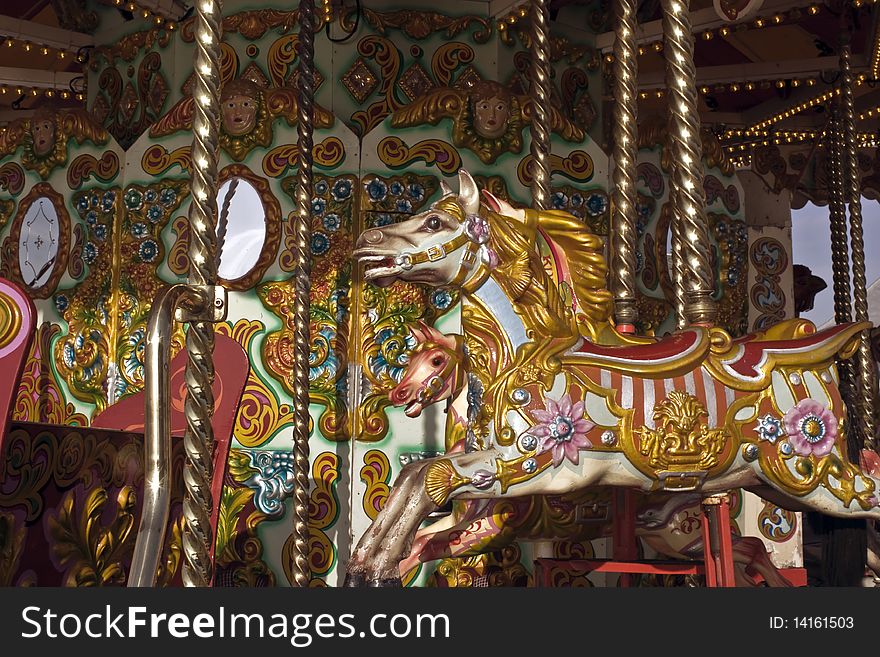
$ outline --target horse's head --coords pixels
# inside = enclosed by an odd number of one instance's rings
[[[480,259],[490,264],[492,255],[487,246],[489,235],[488,223],[480,213],[480,194],[477,185],[467,171],[459,170],[459,191],[456,195],[446,185],[441,183],[445,195],[426,210],[401,223],[368,229],[358,239],[353,255],[365,263],[365,279],[375,285],[385,287],[398,280],[421,283],[433,286],[458,285],[464,281]]]
[[[444,334],[420,321],[419,328],[413,328],[412,332],[417,341],[404,375],[399,384],[389,392],[389,398],[395,407],[405,406],[405,413],[410,417],[417,417],[426,406],[458,394],[463,384],[463,369],[460,367],[464,359],[463,343],[459,336]]]

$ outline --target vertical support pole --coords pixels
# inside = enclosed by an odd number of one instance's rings
[[[300,0],[299,6],[298,79],[298,167],[294,237],[295,268],[294,341],[293,389],[294,393],[294,464],[295,468],[293,530],[285,550],[289,559],[286,570],[291,584],[298,587],[308,587],[311,577],[308,559],[309,521],[309,409],[310,301],[311,275],[310,228],[313,187],[312,158],[314,118],[314,46],[315,12],[314,0]]]
[[[637,246],[636,221],[636,197],[635,176],[638,153],[637,100],[637,86],[636,5],[635,0],[615,0],[615,34],[613,72],[615,94],[613,132],[613,156],[614,162],[612,200],[613,209],[611,234],[612,248],[611,287],[614,297],[615,319],[618,330],[633,333],[638,314],[636,303],[636,254]]]
[[[550,204],[550,157],[551,153],[549,104],[550,100],[549,23],[546,0],[531,0],[531,78],[530,93],[532,100],[531,140],[530,151],[534,165],[532,188],[532,208],[538,210],[547,209]]]
[[[613,524],[612,545],[614,561],[635,561],[637,556],[637,545],[635,532],[636,506],[632,491],[628,489],[615,489],[613,501]],[[619,586],[626,589],[632,585],[632,575],[627,573],[621,573]]]
[[[217,283],[216,239],[218,175],[217,156],[219,136],[220,88],[219,62],[222,24],[221,7],[217,0],[201,0],[196,3],[194,112],[192,156],[192,204],[190,210],[189,274],[188,281],[191,285],[210,286]],[[212,386],[214,375],[213,357],[214,329],[211,322],[198,321],[191,323],[186,336],[186,347],[189,358],[185,374],[187,393],[184,409],[187,425],[184,441],[186,454],[184,477],[183,583],[187,586],[209,586],[213,578],[211,555],[213,541],[210,519],[213,504],[211,491],[214,439],[211,421],[214,409]]]
[[[829,142],[828,174],[829,178],[829,213],[835,320],[838,324],[852,322],[851,294],[848,236],[847,237],[843,153],[843,144],[841,138],[842,128],[839,103],[832,103],[832,117],[828,126]],[[850,361],[838,360],[837,364],[842,395],[848,403],[853,399]]]
[[[853,76],[851,66],[851,49],[849,43],[844,43],[840,49],[841,97],[843,132],[845,145],[844,162],[845,181],[844,196],[849,202],[849,219],[852,260],[853,301],[856,322],[869,321],[865,265],[865,257],[861,203],[861,189],[858,165],[854,118]],[[872,446],[875,438],[874,404],[875,400],[874,385],[875,370],[870,344],[870,332],[866,330],[861,333],[859,347],[855,358],[857,377],[853,377],[854,400],[858,400],[861,420],[862,447]],[[851,454],[850,458],[858,463],[858,454]]]
[[[681,253],[683,265],[684,314],[688,323],[713,324],[718,314],[713,297],[714,275],[711,265],[711,251],[705,209],[702,166],[702,149],[697,101],[696,74],[693,58],[693,36],[687,0],[662,0],[663,18],[663,32],[665,40],[666,78],[669,100],[669,138],[671,147],[672,175],[673,227],[673,250]]]
[[[725,494],[708,496],[702,500],[702,524],[707,587],[735,587],[729,505],[729,496]]]

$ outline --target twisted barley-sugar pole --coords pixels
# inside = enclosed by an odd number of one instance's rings
[[[861,191],[854,120],[853,76],[851,66],[851,45],[847,42],[840,48],[841,97],[843,132],[845,147],[844,159],[845,185],[844,191],[849,203],[849,219],[852,260],[853,301],[855,321],[864,322],[869,320],[865,266],[865,258],[861,204]],[[873,445],[875,428],[874,415],[874,364],[871,352],[869,330],[861,332],[859,348],[856,356],[857,384],[852,387],[858,392],[853,397],[860,402],[864,446]]]
[[[309,518],[309,419],[310,289],[311,285],[310,234],[311,205],[313,184],[314,72],[314,36],[315,14],[314,0],[301,0],[299,5],[298,76],[298,169],[296,191],[296,209],[294,227],[294,253],[295,257],[294,278],[295,299],[294,304],[294,360],[292,373],[294,396],[294,465],[295,469],[293,523],[293,531],[288,541],[288,578],[295,587],[308,587],[311,576],[308,562]]]
[[[683,313],[688,323],[713,324],[716,318],[716,304],[712,297],[714,278],[710,259],[711,249],[706,218],[702,168],[702,146],[700,140],[700,123],[697,102],[696,75],[693,58],[694,43],[688,4],[680,0],[662,0],[663,16],[662,20],[665,43],[666,77],[669,100],[669,141],[671,148],[672,176],[673,225],[677,224],[677,230],[673,229],[673,251],[680,251],[681,257],[676,259],[683,263]]]
[[[637,123],[637,80],[636,5],[635,0],[616,0],[615,5],[615,33],[613,70],[615,97],[613,116],[613,156],[614,162],[612,200],[613,208],[611,238],[612,251],[611,286],[614,299],[615,322],[619,330],[632,332],[638,317],[636,301],[636,258],[637,244],[636,221],[636,166],[638,154]]]
[[[550,204],[550,158],[551,152],[549,103],[550,99],[549,30],[549,19],[545,0],[531,0],[531,80],[530,93],[532,100],[531,135],[530,152],[534,165],[532,188],[532,208],[538,210],[547,209]]]
[[[188,254],[190,262],[188,284],[198,286],[211,286],[217,284],[216,236],[218,172],[217,161],[220,104],[219,100],[220,82],[219,68],[222,21],[220,3],[215,0],[200,0],[196,5],[195,73],[192,160],[192,202],[189,215],[190,235]],[[210,517],[213,504],[211,491],[214,439],[211,422],[214,404],[212,385],[214,377],[213,354],[214,340],[213,323],[196,321],[191,323],[186,335],[187,365],[185,374],[187,393],[184,409],[187,425],[184,441],[186,456],[184,479],[183,581],[186,586],[209,586],[212,580],[213,568],[211,560],[212,536]],[[204,303],[214,302],[205,298]]]
[[[827,160],[829,187],[829,213],[835,322],[839,324],[852,322],[849,252],[846,220],[845,191],[843,156],[841,113],[840,103],[835,101],[832,105],[832,117],[828,127],[828,140],[829,156]],[[851,370],[849,361],[840,359],[838,363],[840,386],[844,399],[852,400]]]

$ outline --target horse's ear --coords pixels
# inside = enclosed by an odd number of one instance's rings
[[[515,208],[507,202],[497,197],[487,190],[483,189],[481,193],[488,207],[494,212],[503,216],[521,221],[525,221],[525,214],[523,210]]]
[[[435,342],[443,340],[444,334],[437,329],[425,323],[423,320],[419,319],[417,322],[425,339]]]
[[[464,169],[459,169],[459,190],[458,199],[466,214],[473,215],[479,214],[480,200],[479,190],[475,182],[469,173]]]
[[[501,201],[493,194],[489,191],[484,188],[481,192],[484,199],[487,205],[491,211],[501,214],[502,210]]]
[[[445,181],[441,179],[440,182],[440,188],[442,196],[444,197],[455,194],[452,189]]]
[[[410,326],[410,331],[413,336],[416,340],[418,344],[425,343],[428,339],[423,330],[422,329],[425,325],[420,319],[418,322],[419,326]]]

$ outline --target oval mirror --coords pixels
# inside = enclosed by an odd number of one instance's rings
[[[257,189],[244,178],[236,177],[226,181],[221,186],[217,197],[218,215],[222,217],[224,207],[228,202],[228,211],[218,273],[222,279],[232,281],[242,278],[252,271],[259,261],[266,239],[266,217],[263,203]],[[222,233],[223,227],[218,224],[218,233]],[[237,183],[231,194],[233,180]]]
[[[58,215],[51,199],[42,196],[35,199],[26,210],[21,226],[19,244],[19,265],[22,279],[26,286],[33,289],[39,288],[46,284],[54,271],[59,249],[60,228]]]

